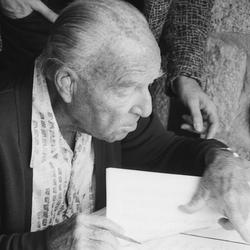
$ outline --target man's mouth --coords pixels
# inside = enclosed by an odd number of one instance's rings
[[[126,127],[124,128],[130,131],[134,131],[137,127],[137,122],[134,123],[129,125],[124,126]]]

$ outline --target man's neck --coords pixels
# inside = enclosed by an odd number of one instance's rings
[[[70,147],[73,152],[75,147],[76,131],[73,131],[60,129],[60,131],[63,137],[67,143]]]

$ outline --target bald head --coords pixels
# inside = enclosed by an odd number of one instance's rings
[[[67,67],[77,72],[88,74],[98,62],[104,53],[110,50],[115,50],[117,45],[127,40],[130,47],[131,43],[140,45],[141,49],[154,50],[158,50],[157,45],[144,17],[138,10],[128,3],[118,0],[79,0],[69,5],[60,15],[54,25],[46,47],[43,54],[43,64],[45,72],[47,76],[53,76],[60,67]]]

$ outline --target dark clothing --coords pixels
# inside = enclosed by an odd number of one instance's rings
[[[32,168],[30,168],[31,146],[31,121],[32,101],[33,67],[28,73],[21,76],[5,74],[0,75],[0,166],[0,250],[34,250],[47,249],[46,242],[46,238],[49,232],[49,228],[40,232],[30,233],[32,201]],[[95,160],[94,171],[96,178],[96,210],[104,207],[106,202],[105,191],[105,168],[111,166],[121,167],[123,168],[186,174],[195,175],[202,175],[204,170],[204,158],[207,151],[212,148],[219,147],[225,147],[225,145],[215,140],[210,140],[194,139],[176,136],[172,133],[165,131],[155,115],[151,115],[148,119],[141,119],[136,130],[128,135],[122,142],[108,143],[94,138],[94,150]]]
[[[22,71],[27,67],[27,65],[34,61],[35,57],[39,55],[45,45],[50,30],[51,24],[47,19],[43,18],[40,14],[36,12],[32,12],[29,16],[19,19],[13,19],[6,17],[2,14],[1,19],[2,48],[2,52],[0,54],[0,69],[11,69],[13,72]]]
[[[12,19],[7,17],[0,13],[1,34],[2,38],[2,51],[0,54],[0,68],[5,68],[12,69],[14,72],[19,71],[23,71],[27,66],[27,64],[33,63],[34,59],[40,54],[47,40],[50,30],[52,23],[50,22],[40,14],[35,11],[29,15],[23,18],[16,19]],[[42,0],[47,6],[53,10],[58,13],[68,4],[72,1],[70,0]]]
[[[16,19],[12,19],[7,17],[0,13],[0,18],[2,41],[2,51],[0,54],[0,68],[6,68],[10,69],[14,72],[18,71],[22,71],[26,68],[28,64],[33,63],[34,60],[41,52],[46,43],[50,30],[52,23],[45,18],[40,14],[34,11],[29,15],[23,18]],[[49,8],[58,13],[73,0],[42,0]],[[130,2],[142,10],[143,8],[143,1],[127,0]]]
[[[206,44],[210,28],[210,24],[214,0],[181,0],[177,1],[174,1],[170,8],[169,14],[163,32],[163,40],[162,44],[166,50],[168,63],[167,65],[168,79],[170,82],[178,76],[183,75],[196,79],[200,83],[202,78],[205,56],[205,52]]]
[[[124,1],[128,2],[133,5],[139,10],[142,12],[143,12],[144,4],[144,0],[126,0]]]

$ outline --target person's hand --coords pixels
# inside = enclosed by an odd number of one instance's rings
[[[216,108],[213,102],[209,98],[202,90],[198,84],[196,80],[185,76],[180,76],[174,81],[173,86],[173,90],[185,106],[189,109],[191,116],[187,115],[184,115],[183,118],[185,122],[180,128],[193,132],[202,134],[205,138],[209,139],[214,137],[219,125],[217,113]]]
[[[250,162],[233,155],[233,153],[220,149],[209,153],[206,158],[207,168],[191,201],[186,205],[179,207],[184,211],[191,213],[199,210],[206,205],[212,207],[225,216],[218,221],[225,229],[236,229],[245,241],[250,242],[250,187],[248,183],[250,179]]]
[[[119,249],[119,242],[115,236],[123,233],[122,229],[116,224],[110,220],[102,216],[99,216],[95,214],[87,215],[80,214],[78,215],[74,215],[70,218],[63,222],[57,225],[50,227],[47,234],[48,238],[48,242],[49,250],[54,250],[58,249],[63,250],[81,250],[85,249],[106,250],[115,250]]]
[[[6,16],[13,19],[23,18],[32,13],[30,12],[36,11],[43,15],[46,18],[50,21],[53,22],[55,21],[58,15],[55,13],[45,5],[42,1],[38,0],[0,0],[0,2],[1,12]]]

